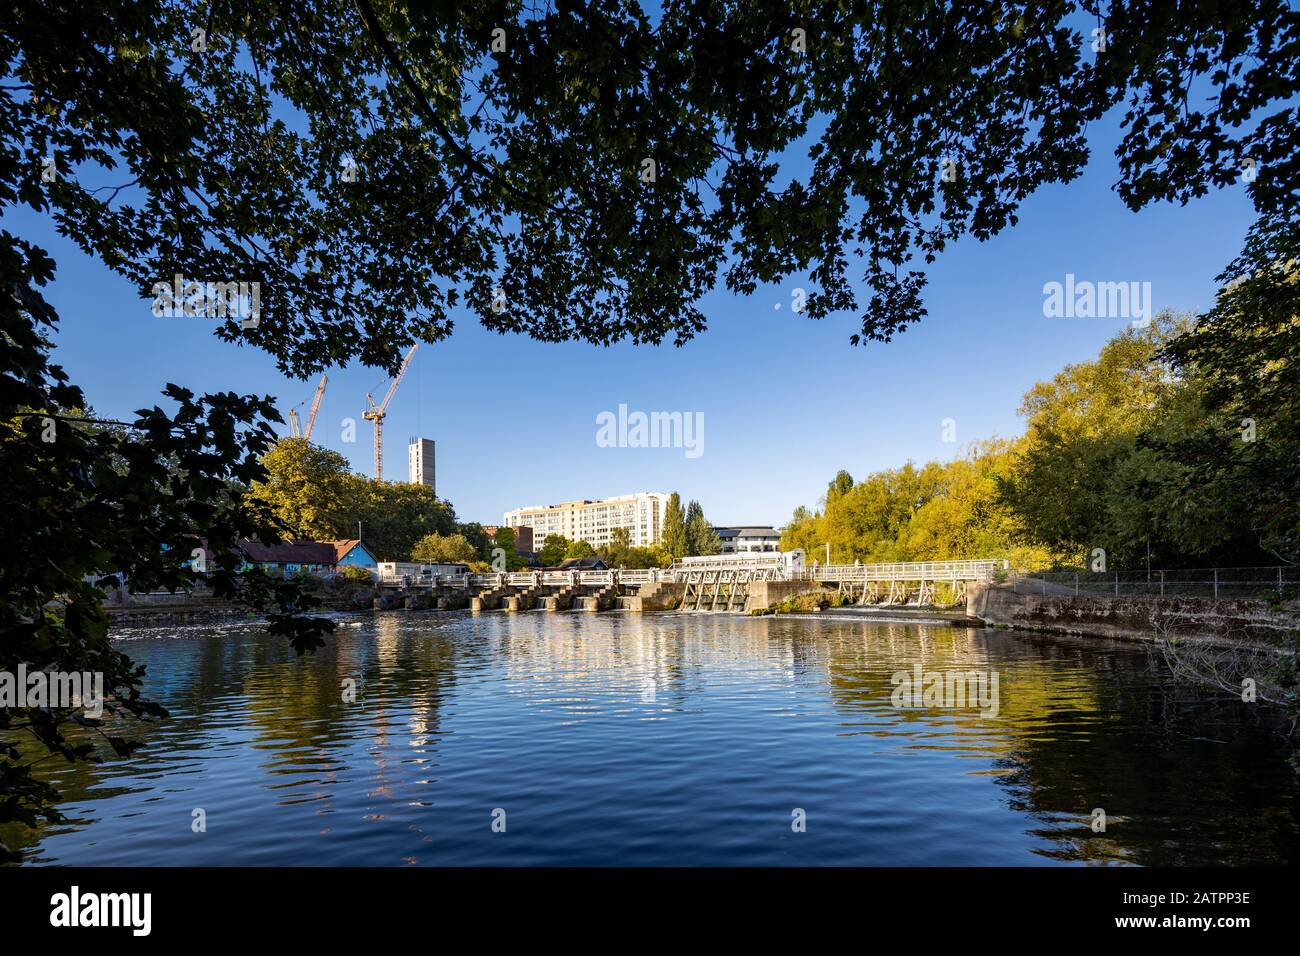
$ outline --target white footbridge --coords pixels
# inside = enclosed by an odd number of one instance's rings
[[[1004,560],[992,559],[876,564],[806,564],[804,551],[781,552],[687,557],[667,568],[588,570],[543,570],[473,573],[461,566],[380,563],[379,583],[386,587],[478,590],[497,588],[639,588],[660,583],[686,585],[683,606],[690,609],[733,610],[743,606],[749,583],[757,581],[804,581],[831,588],[862,604],[935,604],[942,586],[944,603],[964,603],[968,583],[991,580],[1008,566]]]

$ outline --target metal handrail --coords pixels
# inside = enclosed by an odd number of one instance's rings
[[[927,581],[988,580],[1007,563],[997,559],[974,559],[949,561],[854,565],[826,565],[790,571],[780,557],[758,558],[709,562],[701,561],[664,568],[625,570],[581,571],[543,570],[520,572],[473,573],[424,577],[385,575],[379,579],[382,584],[399,584],[415,587],[474,587],[556,585],[606,586],[616,584],[639,585],[661,581],[682,583],[690,576],[706,571],[757,571],[770,572],[772,579],[854,582],[879,581]]]

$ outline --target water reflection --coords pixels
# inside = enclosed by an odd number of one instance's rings
[[[1265,710],[1171,687],[1142,651],[1124,644],[830,616],[756,619],[717,615],[393,614],[350,616],[326,648],[303,660],[254,625],[123,632],[123,647],[149,669],[148,689],[173,715],[142,733],[149,745],[128,761],[49,770],[66,795],[70,823],[6,837],[34,848],[34,861],[95,864],[760,864],[1295,863],[1300,857],[1300,789]],[[998,672],[998,715],[993,719],[976,709],[899,709],[891,704],[892,675],[920,664],[924,670]],[[492,833],[489,814],[499,806],[510,815],[506,834]],[[793,807],[807,810],[808,832],[794,834],[788,825]],[[1095,807],[1108,815],[1105,834],[1088,827]],[[207,814],[207,833],[191,831],[195,807]]]

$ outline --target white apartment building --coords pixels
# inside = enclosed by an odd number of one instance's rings
[[[570,540],[583,540],[597,548],[610,543],[612,530],[625,527],[629,532],[632,547],[647,547],[660,541],[669,494],[644,492],[609,499],[572,501],[553,505],[526,507],[505,513],[503,523],[512,528],[524,526],[532,527],[534,546],[541,549],[547,535],[558,534]]]
[[[427,439],[412,438],[408,444],[408,479],[409,483],[426,485],[436,493],[435,464],[435,441]]]

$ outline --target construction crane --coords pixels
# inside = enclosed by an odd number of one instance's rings
[[[307,424],[305,430],[301,429],[297,409],[291,409],[288,414],[292,437],[302,437],[309,441],[314,427],[328,379],[327,375],[323,375],[316,389],[310,409]]]
[[[406,355],[382,402],[376,405],[371,395],[367,393],[368,408],[363,414],[363,418],[374,421],[375,480],[382,480],[383,453],[382,438],[382,428],[387,409],[418,347],[418,342]]]
[[[303,438],[310,440],[319,411],[327,383],[327,375],[323,375],[317,387],[309,412],[308,419]]]

